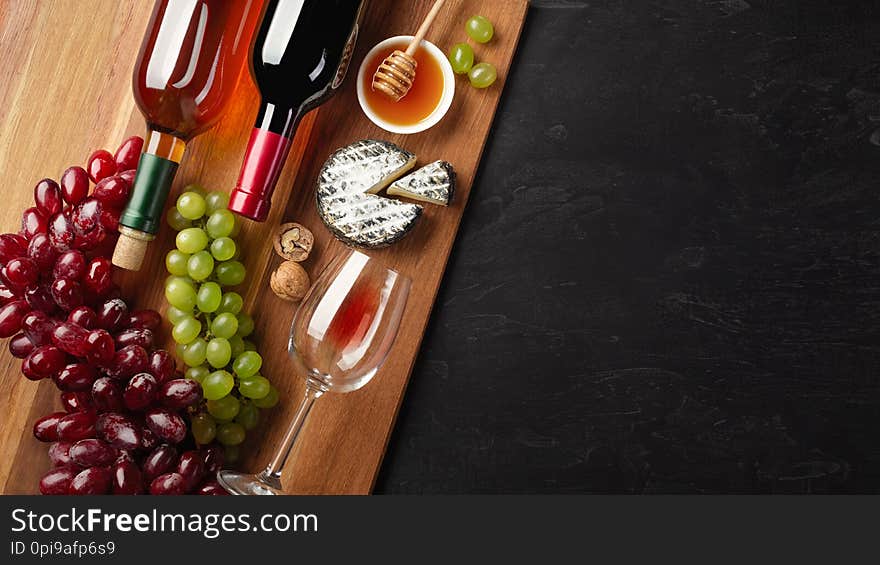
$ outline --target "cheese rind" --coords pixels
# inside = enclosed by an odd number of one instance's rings
[[[392,183],[387,190],[388,195],[400,196],[423,202],[447,206],[454,195],[456,176],[452,165],[446,161],[438,160]]]

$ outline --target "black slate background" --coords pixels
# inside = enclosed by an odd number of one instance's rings
[[[520,51],[376,489],[380,493],[847,493],[880,492],[880,23],[877,2],[762,0],[546,0],[533,2]]]

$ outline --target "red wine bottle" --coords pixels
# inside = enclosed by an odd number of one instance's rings
[[[345,76],[357,36],[359,17],[364,0],[269,0],[261,26],[257,33],[253,47],[251,72],[261,94],[261,105],[247,148],[237,185],[230,198],[229,209],[252,220],[265,221],[270,208],[271,196],[287,156],[298,124],[304,115],[328,99],[340,86]]]

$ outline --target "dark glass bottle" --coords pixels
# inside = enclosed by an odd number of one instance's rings
[[[358,20],[364,0],[269,0],[252,49],[251,72],[261,94],[261,104],[244,159],[237,185],[230,198],[229,209],[253,220],[262,221],[266,219],[271,204],[271,196],[289,151],[298,123],[305,114],[327,100],[336,90],[344,79],[357,36]]]

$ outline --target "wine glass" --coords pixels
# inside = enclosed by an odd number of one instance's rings
[[[266,468],[256,475],[227,470],[218,472],[218,482],[231,493],[239,495],[270,495],[283,494],[280,478],[285,463],[315,401],[326,392],[348,393],[363,387],[371,380],[385,360],[396,337],[411,286],[411,280],[362,253],[349,249],[325,268],[301,304],[292,321],[288,351],[297,373],[306,379],[306,389],[301,403],[280,445]]]

